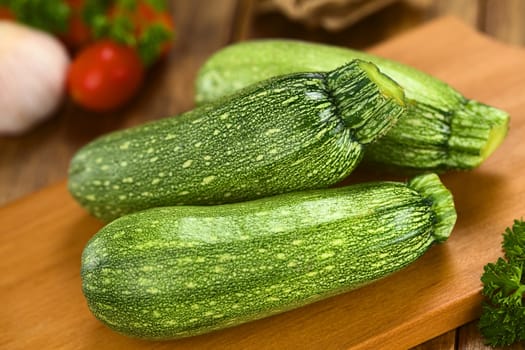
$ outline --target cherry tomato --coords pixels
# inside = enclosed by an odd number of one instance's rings
[[[4,6],[0,6],[0,19],[3,20],[15,20],[15,16],[14,15],[10,9]]]
[[[115,109],[122,106],[132,98],[139,88],[144,76],[144,69],[139,57],[134,49],[121,45],[109,40],[102,40],[89,45],[78,54],[70,65],[68,76],[68,90],[74,101],[85,108],[97,111],[105,111]]]
[[[60,36],[66,45],[72,49],[76,50],[84,46],[92,40],[92,34],[90,29],[84,21],[82,12],[84,8],[85,0],[65,0],[71,9],[71,13],[69,18],[68,29],[64,34]]]

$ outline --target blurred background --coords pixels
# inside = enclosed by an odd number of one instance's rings
[[[504,42],[521,45],[525,44],[525,27],[523,23],[523,15],[525,11],[525,3],[520,0],[375,0],[368,1],[357,0],[264,0],[252,2],[253,6],[257,8],[258,16],[253,18],[258,32],[262,30],[262,35],[277,35],[281,31],[289,32],[289,36],[304,35],[305,28],[309,29],[311,38],[326,41],[346,41],[350,45],[357,47],[365,47],[411,28],[436,17],[450,15],[455,16],[478,30]],[[290,32],[284,28],[289,19],[297,23],[302,23],[305,27],[297,26]],[[316,28],[320,29],[312,32]]]
[[[212,53],[231,43],[254,38],[275,37],[297,38],[366,50],[370,47],[442,16],[454,16],[473,28],[501,42],[522,47],[525,43],[525,0],[236,0],[206,1],[202,0],[154,1],[139,10],[93,7],[90,11],[94,22],[72,24],[71,18],[90,1],[77,0],[44,2],[53,7],[46,8],[43,1],[33,7],[26,5],[32,1],[0,0],[0,128],[0,190],[0,205],[5,205],[14,200],[49,185],[65,180],[70,159],[77,149],[101,134],[184,112],[194,107],[194,79],[199,68]],[[105,59],[104,52],[111,52],[120,59],[114,64],[118,67],[128,66],[124,84],[115,86],[110,84],[93,96],[89,88],[93,82],[88,73],[94,61]],[[470,324],[421,345],[417,349],[485,349],[474,324]],[[20,28],[11,28],[6,22],[14,22],[25,27],[39,28],[57,39],[55,43]],[[134,52],[125,52],[106,43],[99,42],[106,37],[116,37],[133,46]],[[28,86],[22,85],[24,75],[30,76]],[[38,53],[27,50],[40,44]],[[64,21],[64,27],[55,28],[60,21]],[[47,75],[42,73],[42,61]],[[49,71],[57,71],[54,78]]]

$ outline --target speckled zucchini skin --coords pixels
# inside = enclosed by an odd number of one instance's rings
[[[399,170],[401,168],[410,172],[433,171],[442,171],[450,169],[471,169],[480,165],[501,143],[506,135],[510,116],[503,111],[476,101],[467,99],[456,90],[442,81],[412,67],[367,53],[340,47],[290,40],[268,40],[245,41],[228,46],[211,56],[199,72],[196,83],[196,103],[209,102],[256,82],[278,75],[306,71],[327,71],[339,66],[350,60],[358,58],[372,62],[378,66],[380,70],[396,81],[405,91],[408,109],[396,125],[383,137],[369,146],[363,160]]]
[[[198,207],[187,206],[155,208],[121,217],[106,226],[89,241],[82,255],[82,287],[90,309],[97,318],[116,331],[136,337],[155,339],[170,339],[195,335],[235,325],[292,309],[311,302],[353,289],[383,277],[410,264],[427,251],[434,243],[446,240],[454,226],[456,215],[451,194],[433,173],[415,178],[407,184],[392,182],[365,183],[341,188],[290,193],[243,203]]]
[[[69,171],[69,191],[89,211],[98,218],[108,221],[127,213],[158,206],[190,204],[212,204],[242,201],[295,190],[327,187],[346,177],[356,166],[362,158],[364,144],[371,142],[388,130],[404,111],[402,89],[370,63],[354,61],[329,73],[303,73],[274,78],[243,90],[235,95],[177,116],[106,135],[82,148],[72,160]]]

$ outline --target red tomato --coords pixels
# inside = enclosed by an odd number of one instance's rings
[[[68,90],[74,101],[85,108],[97,111],[105,111],[114,109],[123,105],[133,97],[139,88],[144,76],[144,68],[136,51],[131,48],[121,45],[109,40],[102,40],[88,46],[77,55],[70,66],[68,74]]]
[[[8,8],[4,6],[0,6],[0,19],[4,20],[15,20],[15,16],[14,15],[9,8]]]
[[[82,17],[82,13],[84,6],[85,0],[66,0],[67,4],[70,6],[71,12],[67,31],[61,37],[67,46],[73,49],[78,49],[84,46],[92,40],[92,35],[90,29],[84,21]]]

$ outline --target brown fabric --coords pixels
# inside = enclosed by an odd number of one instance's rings
[[[279,11],[283,13],[289,18],[293,20],[302,22],[311,27],[320,27],[332,31],[338,31],[398,0],[259,0],[257,7],[261,12]]]

